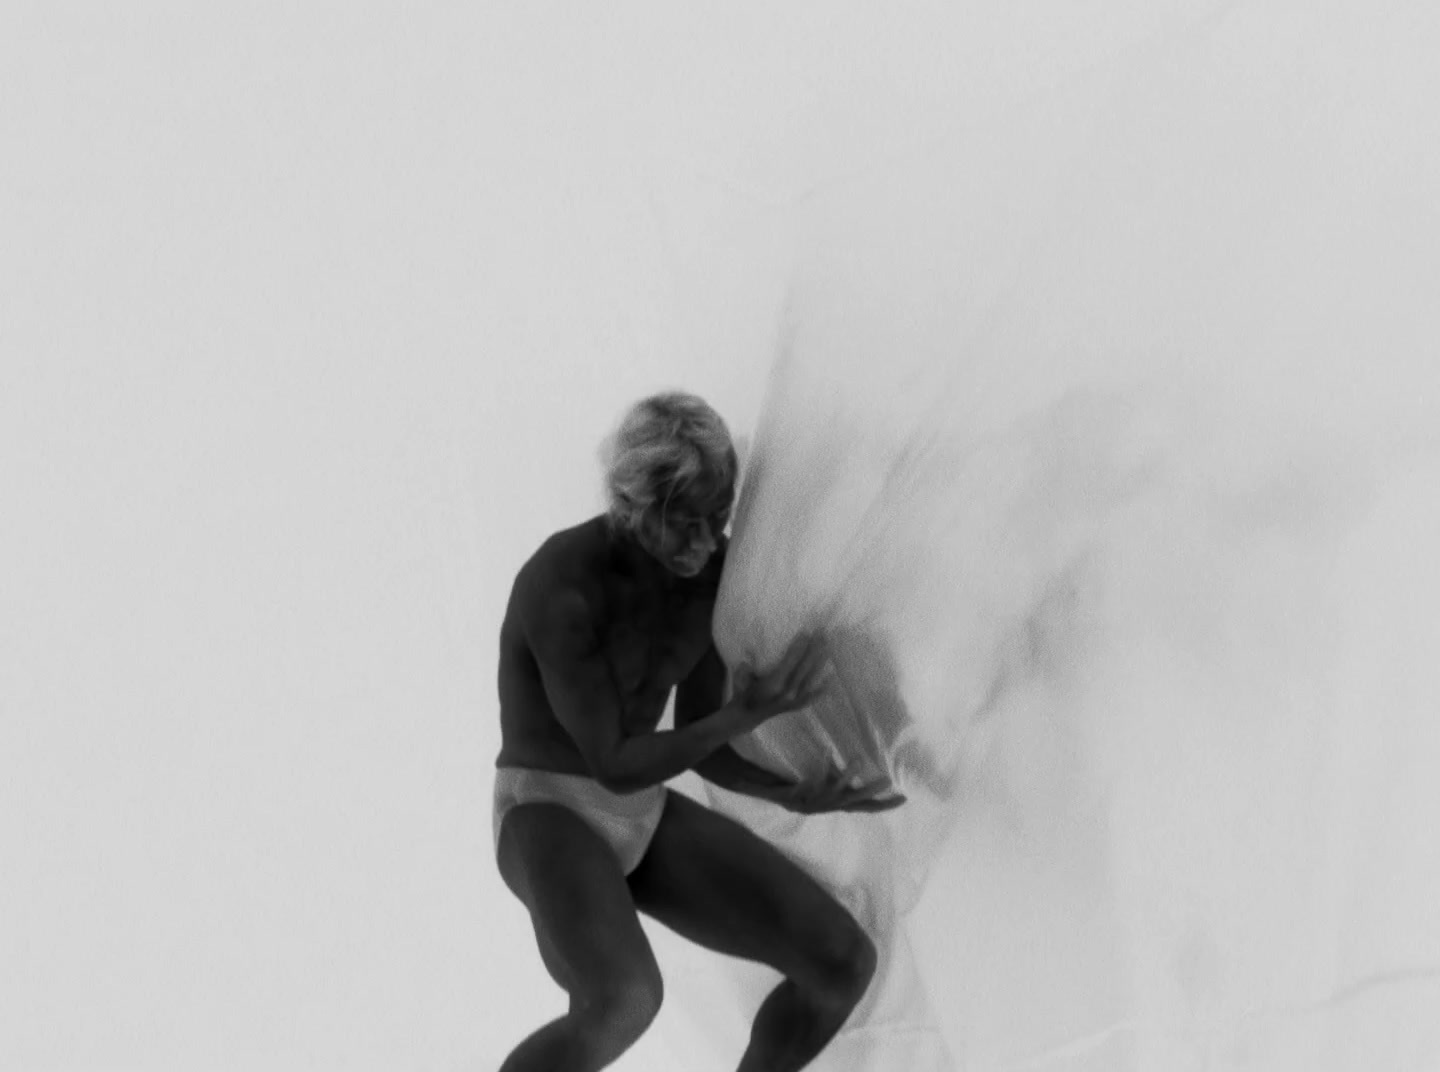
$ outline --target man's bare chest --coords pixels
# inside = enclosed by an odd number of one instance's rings
[[[617,688],[623,699],[641,701],[666,694],[690,673],[710,645],[714,596],[665,595],[622,593],[613,601],[604,632],[604,650]]]

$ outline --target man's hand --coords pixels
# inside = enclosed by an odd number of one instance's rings
[[[839,811],[856,812],[881,812],[891,810],[905,803],[907,798],[897,793],[888,793],[893,787],[889,779],[880,778],[870,782],[863,782],[841,770],[835,769],[826,774],[819,782],[793,783],[769,798],[788,810],[801,814],[816,814]]]
[[[757,727],[777,715],[805,708],[816,702],[824,693],[827,656],[823,643],[815,635],[803,634],[796,637],[777,665],[762,675],[757,675],[746,663],[739,666],[734,673],[734,692],[729,704],[739,714],[748,729]]]

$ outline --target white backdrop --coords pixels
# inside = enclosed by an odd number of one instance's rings
[[[401,6],[7,3],[0,17],[0,747],[0,1069],[493,1068],[518,1038],[562,1005],[489,858],[489,771],[497,747],[493,647],[512,572],[543,536],[599,508],[594,447],[622,406],[644,391],[677,384],[709,396],[742,435],[753,427],[798,277],[816,287],[815,265],[885,265],[880,313],[904,312],[908,283],[927,302],[944,302],[933,271],[866,233],[868,181],[896,219],[894,179],[981,129],[1007,183],[1033,174],[1026,147],[1049,146],[1045,174],[1077,134],[1060,118],[1052,141],[1034,140],[1033,103],[1136,62],[1163,82],[1167,48],[1202,47],[1216,30],[1301,27],[1294,40],[1240,33],[1254,47],[1237,80],[1302,47],[1329,72],[1359,61],[1360,75],[1325,96],[1290,78],[1296,109],[1407,147],[1411,197],[1395,201],[1385,246],[1413,258],[1417,289],[1434,282],[1436,139],[1416,135],[1434,91],[1416,60],[1440,40],[1434,14],[1417,3],[1292,5],[1052,0],[1033,4],[690,4]],[[672,983],[660,1024],[621,1069],[728,1069],[737,1055],[708,1049],[687,994],[727,995],[702,977],[706,959],[654,932]],[[1365,429],[1435,427],[1423,377],[1338,407]],[[1084,236],[1089,176],[1076,175],[1031,237]],[[1392,498],[1364,537],[1382,549],[1426,528]],[[1434,366],[1435,340],[1389,307],[1382,337]],[[1200,142],[1237,99],[1221,92],[1184,112]],[[1015,238],[1007,233],[947,262],[981,274]],[[938,354],[948,336],[913,337],[893,322],[885,343]],[[1402,649],[1378,641],[1348,657],[1405,666]],[[898,191],[920,223],[944,190]],[[1203,333],[1208,305],[1198,298],[1174,331]],[[1372,741],[1371,771],[1403,760]],[[1395,618],[1372,600],[1373,637]],[[1087,354],[1086,374],[1107,375],[1104,355]],[[1121,111],[1144,113],[1145,81]],[[1024,1017],[994,1030],[1024,1038]],[[1403,598],[1404,575],[1377,590]]]

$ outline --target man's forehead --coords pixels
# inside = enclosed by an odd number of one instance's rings
[[[685,492],[676,495],[670,502],[670,507],[674,512],[697,516],[706,516],[718,513],[727,509],[733,504],[733,485],[727,485],[703,489],[689,489]]]

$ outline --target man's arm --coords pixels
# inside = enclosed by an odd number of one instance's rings
[[[662,782],[697,765],[732,737],[757,725],[756,711],[748,712],[738,706],[723,706],[710,718],[682,728],[627,736],[624,730],[620,700],[603,653],[602,640],[586,600],[580,592],[572,589],[548,593],[542,605],[536,606],[526,622],[526,631],[553,714],[574,741],[595,779],[614,792],[633,792]]]
[[[841,770],[834,770],[812,785],[794,781],[748,761],[728,745],[722,745],[693,768],[704,779],[724,789],[772,802],[793,812],[811,814],[835,811],[875,812],[889,810],[904,803],[904,795],[880,796],[892,788],[888,778],[868,783],[857,781]],[[675,706],[675,723],[677,727],[702,724],[709,714],[722,706],[726,674],[724,664],[713,644],[695,669],[678,687]]]
[[[702,778],[722,788],[766,799],[775,799],[776,795],[795,787],[795,783],[747,760],[725,743],[713,751],[693,768]],[[675,702],[675,727],[679,728],[700,724],[724,706],[724,693],[727,670],[713,642],[691,674],[678,685]]]

